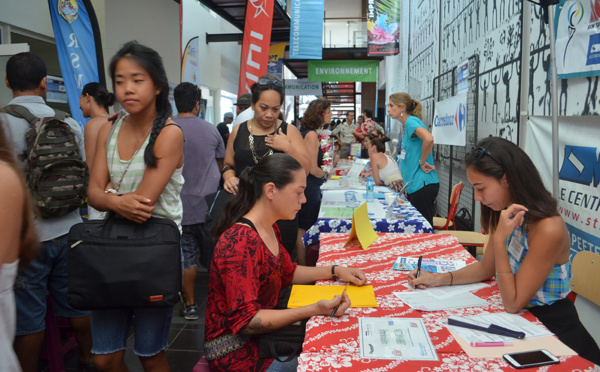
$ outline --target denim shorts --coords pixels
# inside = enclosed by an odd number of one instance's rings
[[[68,235],[66,234],[58,238],[42,242],[39,254],[24,272],[19,273],[16,278],[14,288],[17,311],[17,328],[16,335],[21,336],[40,332],[45,329],[46,297],[47,290],[52,300],[52,308],[56,317],[78,318],[88,316],[90,312],[73,309],[67,302],[67,265]]]
[[[200,253],[200,258],[199,256],[200,263],[204,268],[209,269],[212,255],[212,245],[210,241],[210,237],[205,233],[203,222],[198,224],[188,225],[182,225],[181,245],[183,253],[183,269],[189,269],[192,267],[197,267],[198,254]]]
[[[151,357],[163,351],[168,345],[168,337],[174,306],[167,307],[124,309],[94,310],[91,316],[91,325],[93,346],[92,354],[109,354],[126,349],[130,326],[133,321],[135,342],[133,349],[135,354],[142,357]]]

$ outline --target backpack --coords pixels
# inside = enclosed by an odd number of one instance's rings
[[[18,105],[8,105],[0,110],[2,112],[27,120],[30,126],[26,133],[26,150],[23,157],[28,163],[25,173],[28,187],[31,191],[34,204],[42,218],[50,218],[62,216],[80,207],[85,201],[89,177],[89,171],[78,145],[74,131],[69,124],[64,121],[69,115],[55,109],[55,116],[39,118],[32,114],[26,107]]]

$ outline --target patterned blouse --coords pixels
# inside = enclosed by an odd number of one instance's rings
[[[207,298],[205,348],[212,371],[265,371],[274,359],[259,359],[258,354],[258,341],[256,337],[245,338],[240,333],[260,309],[273,309],[277,305],[280,290],[290,285],[297,265],[291,262],[289,254],[281,244],[281,236],[276,224],[272,225],[279,243],[279,256],[274,256],[254,229],[243,224],[235,224],[222,234],[214,249],[209,277],[209,290]],[[209,354],[218,355],[215,359],[209,358]],[[224,350],[229,351],[222,355]]]
[[[571,268],[570,261],[560,265],[554,265],[545,282],[526,306],[526,308],[543,305],[550,305],[557,301],[565,298],[570,292]],[[527,215],[524,222],[521,227],[517,227],[513,232],[507,241],[507,245],[509,261],[513,274],[516,274],[528,251],[527,238]],[[511,243],[523,250],[519,257],[514,257],[509,248]]]

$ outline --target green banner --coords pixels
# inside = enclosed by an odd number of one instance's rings
[[[377,82],[377,71],[379,64],[379,60],[340,60],[338,61],[330,60],[324,61],[308,61],[308,78],[310,82]]]

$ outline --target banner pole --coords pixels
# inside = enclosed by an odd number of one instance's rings
[[[558,114],[557,74],[556,62],[555,39],[555,5],[549,5],[547,9],[548,10],[548,14],[550,37],[550,45],[551,59],[550,63],[551,69],[551,93],[552,115],[552,153],[553,175],[553,194],[554,198],[558,198],[559,192],[559,137]]]

